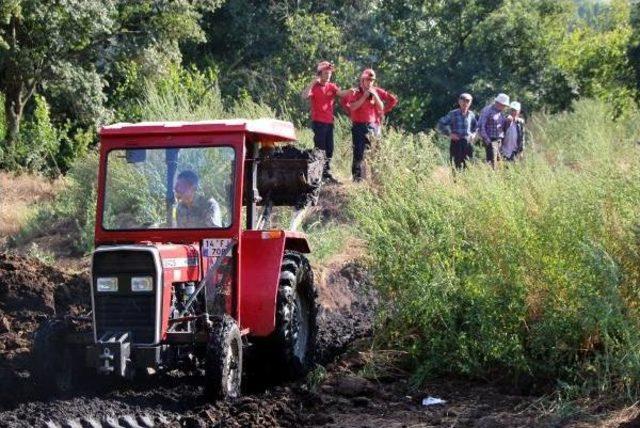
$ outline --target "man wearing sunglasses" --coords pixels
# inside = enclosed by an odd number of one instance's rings
[[[357,182],[364,179],[363,163],[366,148],[370,146],[369,134],[379,135],[382,122],[385,114],[392,110],[398,103],[397,97],[391,93],[381,88],[375,86],[376,76],[372,69],[366,69],[361,73],[359,87],[348,91],[347,95],[342,99],[341,103],[349,113],[352,124],[353,156],[352,169],[353,180]]]
[[[323,173],[323,182],[333,184],[340,184],[332,175],[330,164],[334,150],[334,105],[335,97],[344,95],[349,91],[341,91],[338,85],[330,81],[335,67],[329,61],[322,61],[317,66],[315,79],[302,91],[302,98],[310,100],[311,110],[312,129],[314,133],[314,145],[316,149],[323,150],[325,153],[326,160]]]

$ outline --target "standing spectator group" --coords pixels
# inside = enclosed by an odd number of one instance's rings
[[[334,144],[333,140],[334,102],[336,97],[340,97],[341,104],[348,113],[352,123],[352,136],[353,150],[352,173],[353,180],[357,182],[364,179],[364,170],[363,166],[366,150],[371,144],[371,137],[380,135],[385,115],[395,107],[398,101],[397,97],[391,93],[375,85],[376,77],[374,70],[368,68],[361,73],[358,87],[346,90],[342,90],[335,84],[330,81],[334,68],[331,63],[324,61],[318,64],[316,77],[304,90],[302,94],[303,98],[310,99],[312,127],[314,134],[314,147],[325,152],[326,158],[324,173],[324,181],[328,183],[337,183],[331,172],[330,162],[333,156]]]
[[[525,136],[524,131],[524,121],[520,117],[521,104],[516,101],[510,102],[508,95],[501,93],[496,96],[493,103],[482,109],[478,120],[470,109],[472,98],[469,93],[462,93],[458,99],[459,108],[451,111],[438,121],[437,130],[450,137],[450,157],[456,169],[462,169],[473,156],[473,143],[478,133],[485,150],[486,162],[494,168],[499,160],[513,161],[520,157],[524,149]],[[510,112],[507,116],[505,112],[509,108]]]
[[[351,131],[352,137],[353,157],[351,170],[353,181],[358,182],[364,179],[364,163],[366,150],[371,146],[372,138],[380,137],[385,116],[397,105],[398,99],[395,95],[376,85],[376,73],[370,68],[363,70],[359,78],[359,86],[344,90],[331,81],[334,65],[327,61],[322,61],[317,65],[315,79],[302,91],[302,98],[310,100],[311,120],[315,148],[324,151],[326,160],[322,177],[325,183],[338,184],[331,171],[331,163],[334,151],[334,109],[336,97],[347,112],[352,123]],[[508,95],[501,93],[496,96],[493,103],[483,108],[478,118],[471,109],[473,98],[470,93],[462,93],[458,99],[458,108],[452,110],[440,119],[437,124],[437,130],[450,138],[450,158],[456,169],[463,169],[473,157],[475,139],[479,136],[485,149],[486,162],[494,168],[499,160],[513,161],[522,156],[525,141],[524,122],[520,117],[521,105],[516,101],[511,102]]]

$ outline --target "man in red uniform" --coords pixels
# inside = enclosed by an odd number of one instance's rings
[[[334,102],[336,96],[343,96],[349,91],[341,91],[337,84],[330,82],[334,67],[329,61],[323,61],[318,64],[317,69],[316,78],[303,90],[302,95],[303,99],[310,99],[311,111],[312,129],[314,133],[314,144],[315,148],[325,151],[326,161],[323,173],[323,180],[327,183],[337,184],[338,182],[331,174],[330,164],[334,150],[334,141],[333,137],[334,131]]]
[[[369,136],[370,131],[376,135],[380,135],[380,128],[384,115],[393,109],[398,103],[397,97],[384,89],[374,86],[376,78],[375,73],[372,69],[365,69],[361,74],[359,88],[348,91],[346,96],[342,100],[343,105],[349,113],[352,124],[353,156],[352,169],[353,181],[363,181],[363,166],[365,150],[370,145]]]

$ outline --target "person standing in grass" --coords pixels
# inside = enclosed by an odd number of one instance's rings
[[[486,162],[495,168],[498,158],[500,149],[504,136],[504,132],[510,123],[508,118],[502,113],[509,105],[509,96],[501,92],[495,99],[493,104],[486,106],[481,112],[478,124],[479,132],[484,144],[486,155]]]
[[[303,90],[302,95],[303,99],[310,99],[311,111],[312,129],[314,133],[314,148],[324,151],[326,159],[323,172],[323,179],[325,183],[338,184],[338,182],[333,176],[331,172],[331,162],[334,150],[334,102],[336,96],[343,96],[350,91],[341,91],[338,85],[330,81],[335,67],[329,61],[322,61],[317,66],[315,79]]]
[[[506,161],[513,161],[521,157],[523,152],[525,143],[524,120],[520,117],[521,105],[518,101],[513,101],[510,105],[510,122],[505,132],[504,140],[500,149],[501,155]]]
[[[384,89],[375,86],[376,76],[373,69],[365,69],[361,74],[358,88],[353,88],[342,100],[342,104],[349,113],[352,124],[353,156],[352,167],[352,175],[355,182],[362,181],[364,177],[364,161],[365,151],[370,145],[370,135],[379,136],[384,115],[393,109],[398,103],[397,97]]]
[[[477,129],[477,121],[475,115],[470,109],[473,97],[467,93],[462,93],[459,97],[458,102],[459,108],[453,110],[439,120],[437,124],[437,130],[450,138],[450,159],[454,164],[456,169],[465,169],[467,161],[473,157],[473,143]]]

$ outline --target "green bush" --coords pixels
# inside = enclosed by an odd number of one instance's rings
[[[438,374],[459,374],[538,386],[567,385],[584,392],[611,391],[637,397],[640,384],[639,285],[640,149],[633,139],[640,114],[617,123],[604,120],[610,113],[601,102],[583,101],[576,104],[574,113],[537,117],[530,123],[534,145],[530,146],[525,161],[493,171],[481,162],[454,176],[442,162],[432,136],[410,136],[391,132],[373,166],[379,180],[353,203],[353,213],[369,246],[375,278],[385,302],[377,341],[409,351],[419,379]]]
[[[95,139],[95,132],[91,130],[85,130],[81,128],[73,129],[69,122],[58,128],[51,120],[49,105],[44,97],[40,95],[34,95],[34,101],[35,107],[28,120],[24,122],[20,132],[20,138],[12,145],[0,150],[0,167],[13,170],[44,174],[51,177],[56,177],[67,171],[76,159],[83,156]],[[4,135],[4,125],[0,122],[0,136]]]

